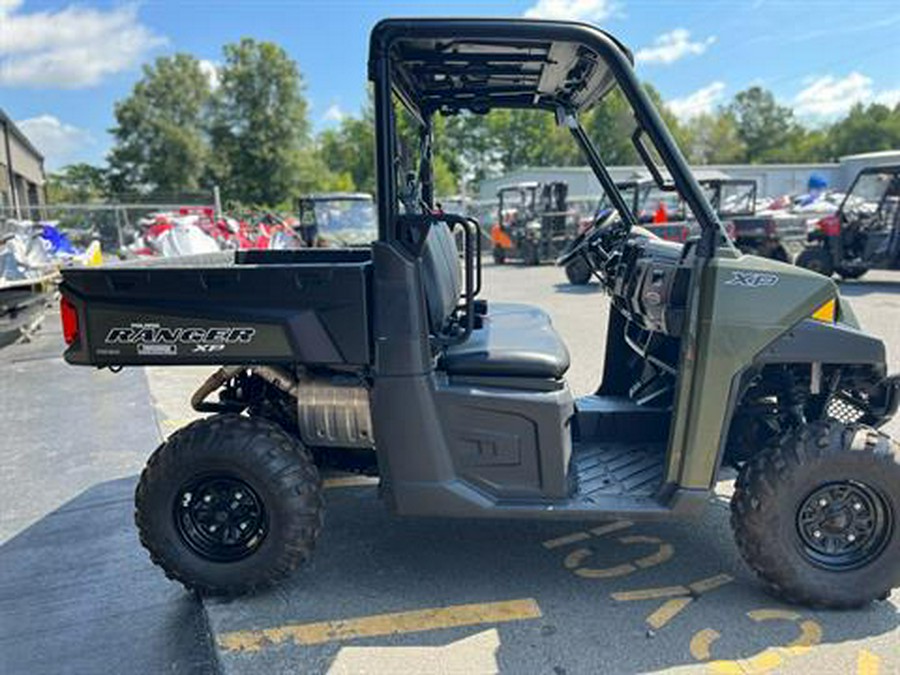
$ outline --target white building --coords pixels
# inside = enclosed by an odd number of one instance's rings
[[[12,120],[0,108],[0,214],[11,214],[18,218],[27,217],[30,208],[45,204],[45,185],[44,158]]]

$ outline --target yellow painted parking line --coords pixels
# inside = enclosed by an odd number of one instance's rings
[[[643,543],[652,544],[656,544],[660,547],[656,553],[637,559],[634,562],[638,567],[643,568],[653,567],[669,560],[674,554],[674,547],[670,544],[664,542],[658,538],[646,536],[637,535],[635,536],[628,536],[620,538],[620,542],[626,544],[638,544]]]
[[[344,476],[328,478],[323,481],[323,488],[330,489],[346,487],[369,486],[377,485],[379,481],[377,477],[357,475],[352,476]]]
[[[552,549],[583,541],[590,538],[590,535],[584,532],[576,532],[571,534],[563,536],[550,540],[544,541],[542,545],[547,549]]]
[[[632,591],[616,592],[612,594],[612,598],[617,601],[637,601],[658,599],[682,596],[686,596],[690,594],[689,589],[683,586],[673,586],[669,587],[659,587]]]
[[[647,624],[653,629],[658,630],[664,626],[690,603],[694,599],[690,597],[681,597],[668,600],[658,609],[649,615],[646,619]]]
[[[670,598],[646,618],[647,624],[652,628],[657,630],[663,627],[683,610],[700,595],[732,581],[732,577],[726,574],[721,574],[694,582],[685,586],[679,586],[659,587],[612,593],[611,597],[615,600],[621,602],[650,600]]]
[[[879,656],[867,650],[863,649],[858,653],[857,668],[857,675],[878,675],[880,671],[880,664],[881,660]]]
[[[697,632],[692,638],[690,642],[690,651],[693,657],[699,661],[704,661],[711,658],[711,646],[721,635],[718,631],[708,628]]]
[[[299,645],[313,645],[336,641],[411,633],[465,626],[500,623],[540,618],[542,614],[537,602],[531,598],[517,600],[459,605],[305,624],[298,624],[266,629],[237,631],[223,634],[218,640],[219,646],[227,651],[236,652],[256,652],[269,645],[277,645],[289,641]]]
[[[733,581],[733,577],[727,574],[720,574],[689,584],[688,587],[696,594],[701,594],[717,588]]]
[[[795,624],[799,630],[799,635],[793,640],[783,647],[770,647],[751,657],[742,659],[713,661],[708,664],[711,671],[723,675],[739,675],[767,673],[782,666],[788,659],[806,654],[821,642],[823,634],[822,626],[813,620],[802,620],[802,616],[797,612],[779,609],[760,609],[747,612],[746,616],[756,622],[777,621],[787,621]],[[720,636],[719,632],[710,628],[696,632],[690,642],[690,652],[697,661],[708,661],[711,656],[711,647]]]

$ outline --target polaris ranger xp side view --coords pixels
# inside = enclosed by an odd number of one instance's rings
[[[153,453],[136,489],[136,521],[142,542],[167,575],[200,592],[231,594],[252,591],[280,580],[310,556],[322,526],[324,505],[318,467],[332,463],[381,476],[380,497],[399,515],[590,520],[694,517],[706,506],[722,465],[740,468],[731,510],[735,536],[746,561],[781,598],[820,606],[851,607],[884,597],[900,582],[900,464],[897,445],[876,429],[897,410],[899,377],[886,374],[884,344],[862,332],[831,279],[774,261],[740,254],[731,244],[632,68],[631,54],[614,37],[587,24],[553,21],[482,19],[400,19],[380,22],[371,34],[369,73],[374,88],[379,239],[368,249],[255,250],[64,271],[62,310],[69,363],[99,366],[214,364],[223,366],[193,394],[193,406],[211,415],[176,432]],[[543,109],[569,130],[620,215],[612,224],[598,223],[569,254],[586,257],[612,298],[602,382],[595,394],[574,399],[567,385],[568,350],[545,312],[531,305],[495,303],[483,298],[476,222],[435,210],[431,150],[435,114],[480,113],[503,108]],[[658,180],[657,156],[699,223],[700,235],[682,244],[643,237],[578,116],[617,87],[635,113],[633,141]],[[420,133],[410,149],[398,135],[398,115],[408,116]],[[451,228],[463,234],[463,270]],[[603,331],[585,313],[585,330]]]

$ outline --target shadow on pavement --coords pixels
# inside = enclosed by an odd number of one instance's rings
[[[201,604],[180,587],[167,581],[140,545],[132,521],[134,477],[97,483],[0,546],[0,673],[12,675],[51,673],[216,673]]]
[[[597,283],[593,281],[585,285],[577,285],[566,283],[560,283],[554,284],[554,288],[555,292],[569,294],[580,295],[597,293],[601,291],[601,286]]]
[[[707,667],[690,652],[691,640],[698,631],[713,629],[721,635],[713,645],[713,659],[747,658],[796,639],[804,621],[812,621],[821,628],[820,644],[827,645],[885,634],[898,626],[900,619],[892,603],[880,603],[860,612],[828,613],[787,606],[766,594],[738,558],[730,536],[727,510],[719,503],[710,506],[702,520],[692,523],[635,525],[608,536],[550,548],[543,543],[598,524],[400,519],[387,515],[372,486],[328,490],[326,526],[314,559],[277,589],[244,599],[205,601],[211,627],[219,645],[219,660],[225,672],[326,672],[341,659],[342,649],[362,653],[372,672],[391,647],[438,649],[453,673],[453,648],[460,647],[460,657],[471,658],[459,642],[495,629],[500,641],[495,654],[501,673],[643,672],[681,666]],[[542,616],[504,622],[428,630],[302,645],[283,634],[273,643],[264,638],[261,648],[244,652],[222,637],[278,628],[477,603],[492,603],[533,598]],[[647,617],[662,607],[668,595],[639,600],[618,600],[613,594],[683,586],[724,574],[732,578],[716,589],[687,593],[687,605],[662,627],[648,631]],[[587,549],[587,565],[604,571],[656,552],[663,543],[673,546],[674,555],[663,563],[618,576],[590,578],[575,574],[570,555],[579,548]],[[766,620],[753,620],[746,613],[767,609]],[[777,620],[780,612],[797,613],[797,620]]]

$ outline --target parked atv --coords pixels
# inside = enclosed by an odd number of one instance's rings
[[[547,183],[529,182],[502,187],[498,192],[498,218],[491,231],[494,263],[502,264],[511,259],[517,259],[527,265],[536,265],[542,262],[555,259],[569,244],[575,236],[576,225],[573,216],[567,209],[568,184],[564,182],[553,182]]]
[[[877,429],[896,412],[900,377],[887,375],[884,343],[862,332],[833,282],[803,269],[740,253],[723,236],[722,227],[632,67],[631,54],[614,37],[591,26],[572,22],[487,19],[404,19],[381,21],[372,32],[369,65],[374,95],[378,196],[378,240],[366,248],[259,250],[87,270],[64,270],[62,313],[68,363],[96,366],[222,364],[196,392],[191,403],[209,416],[174,433],[152,455],[136,489],[136,521],[142,543],[169,576],[200,592],[232,594],[253,591],[281,580],[311,555],[324,521],[320,467],[336,463],[381,476],[380,495],[395,513],[420,516],[591,520],[693,517],[705,510],[723,465],[740,469],[731,508],[735,537],[746,561],[782,598],[818,606],[853,607],[887,596],[900,579],[900,448]],[[435,209],[431,146],[436,114],[505,108],[544,109],[571,133],[618,214],[585,231],[567,257],[583,256],[611,296],[602,384],[596,393],[575,399],[568,386],[569,353],[546,313],[535,306],[483,300],[477,222]],[[681,244],[640,235],[632,211],[619,192],[579,117],[618,87],[638,126],[629,135],[642,157],[659,156],[697,220],[698,235]],[[417,122],[418,141],[397,134],[397,115],[404,111]],[[602,336],[591,311],[585,308],[585,330]],[[452,230],[464,233],[463,271]]]
[[[738,249],[745,253],[773,259],[783,262],[790,262],[790,256],[781,239],[777,221],[771,215],[757,214],[757,184],[755,180],[747,179],[709,179],[700,181],[713,207],[721,219]]]
[[[836,213],[819,220],[817,228],[808,235],[809,246],[797,257],[796,264],[829,277],[836,273],[843,279],[858,279],[871,269],[900,269],[900,165],[865,168],[859,173]]]
[[[377,236],[377,227],[372,196],[365,193],[323,193],[303,196],[298,200],[299,230],[302,238],[307,246],[320,247],[368,246]]]

